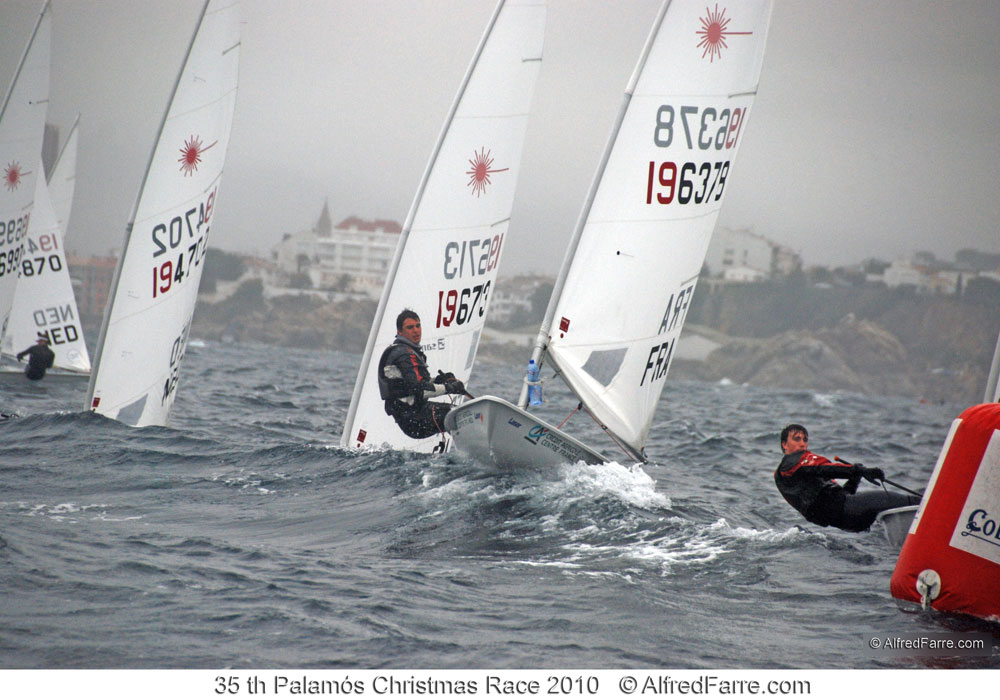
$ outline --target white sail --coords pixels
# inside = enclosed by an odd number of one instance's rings
[[[700,0],[675,0],[665,3],[630,84],[617,128],[606,152],[546,316],[547,353],[566,382],[601,423],[635,456],[641,456],[664,382],[725,193],[759,79],[771,8],[770,0],[707,5]]]
[[[48,179],[48,190],[64,245],[68,235],[68,223],[75,189],[78,149],[78,136],[79,116],[78,114]]]
[[[240,32],[239,6],[231,0],[207,0],[171,97],[126,234],[97,346],[89,391],[88,406],[94,411],[132,425],[165,424],[174,401],[214,214],[236,101]]]
[[[3,354],[12,355],[36,343],[39,337],[46,337],[55,355],[53,368],[88,374],[91,367],[67,264],[60,228],[45,178],[37,177],[31,225],[26,241],[20,279],[16,291],[7,332],[3,340]],[[37,164],[40,169],[42,164],[39,158]],[[59,172],[58,163],[53,172]]]
[[[505,241],[535,81],[540,69],[546,9],[544,0],[501,0],[481,41],[427,167],[404,227],[366,348],[341,441],[346,446],[384,445],[429,452],[438,441],[435,437],[420,441],[406,437],[384,410],[377,383],[377,362],[382,350],[395,340],[395,317],[406,307],[420,315],[423,328],[422,343],[431,371],[450,371],[463,381],[469,381]]]
[[[0,186],[0,341],[6,335],[31,222],[36,178],[45,178],[38,164],[41,151],[49,87],[51,32],[51,14],[46,0],[0,110],[0,171],[2,175]]]

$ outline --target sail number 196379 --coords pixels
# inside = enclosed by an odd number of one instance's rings
[[[691,203],[700,204],[704,202],[720,200],[723,194],[730,165],[729,161],[696,163],[688,162],[679,165],[671,161],[659,163],[651,160],[648,165],[648,172],[646,194],[646,204],[670,204],[675,202],[682,205]]]
[[[672,105],[662,105],[657,109],[652,141],[659,148],[685,148],[703,157],[715,152],[728,151],[736,147],[748,111],[747,107],[721,108],[686,105],[676,108]],[[663,205],[676,204],[681,205],[717,202],[722,198],[730,165],[729,160],[703,161],[696,155],[691,161],[683,162],[650,160],[648,164],[646,183],[646,203]]]

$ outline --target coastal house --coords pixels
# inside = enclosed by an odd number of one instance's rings
[[[706,254],[705,263],[710,277],[730,282],[747,282],[767,280],[776,275],[788,275],[802,267],[801,257],[793,251],[749,230],[721,228],[715,231]]]
[[[295,233],[286,233],[271,254],[282,275],[300,286],[308,279],[308,286],[316,289],[359,292],[376,299],[379,297],[401,233],[399,222],[383,219],[367,220],[354,215],[332,225],[328,205],[325,202],[319,218],[312,229]]]

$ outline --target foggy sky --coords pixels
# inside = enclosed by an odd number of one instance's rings
[[[1000,253],[998,163],[1000,159],[1000,4],[992,0],[886,0],[880,1],[776,0],[761,79],[718,225],[752,230],[800,253],[808,264],[848,264],[871,256],[891,260],[925,249],[947,260],[963,246]],[[495,5],[491,0],[244,0],[239,97],[211,246],[266,255],[284,233],[311,228],[327,198],[334,222],[351,215],[403,221],[452,100]],[[162,114],[201,5],[200,0],[53,0],[53,64],[48,121],[61,127],[64,139],[76,113],[81,113],[78,177],[67,248],[100,255],[118,251]],[[549,0],[544,57],[531,114],[502,274],[530,271],[555,273],[589,186],[629,78],[661,0]],[[0,5],[0,90],[8,86],[42,1],[4,0]]]

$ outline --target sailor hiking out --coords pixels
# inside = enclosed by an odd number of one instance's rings
[[[784,499],[804,516],[809,522],[822,526],[832,526],[854,533],[868,530],[880,512],[888,509],[918,504],[920,500],[919,496],[876,490],[856,491],[862,478],[874,483],[886,480],[882,469],[866,467],[860,463],[835,462],[808,450],[808,432],[804,426],[790,423],[781,433],[781,447],[785,455],[774,474],[776,484]],[[832,479],[847,479],[846,485],[839,485]]]
[[[380,357],[378,367],[378,384],[381,397],[385,402],[385,410],[395,421],[404,434],[415,439],[422,439],[444,432],[444,418],[451,409],[452,405],[427,399],[448,394],[466,394],[464,384],[451,373],[440,372],[432,379],[427,364],[426,357],[420,346],[422,331],[419,315],[409,309],[404,309],[396,318],[397,335],[393,343],[387,347]]]

